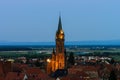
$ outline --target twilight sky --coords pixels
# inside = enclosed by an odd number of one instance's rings
[[[98,40],[120,40],[120,0],[0,0],[0,41],[11,41],[30,42],[37,42],[50,41],[54,41],[55,39],[55,33],[57,29],[58,25],[58,21],[59,13],[61,12],[63,28],[65,33],[65,37],[66,41],[79,41]]]

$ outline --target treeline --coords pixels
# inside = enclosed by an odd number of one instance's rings
[[[21,51],[32,50],[32,48],[24,47],[0,47],[0,51]]]
[[[39,58],[50,57],[50,54],[42,53],[44,54],[32,53],[22,54],[18,53],[20,54],[10,53],[9,55],[7,54],[0,54],[0,57],[3,58],[16,58],[20,57],[33,58]]]
[[[78,55],[81,56],[103,56],[107,57],[111,55],[116,55],[120,56],[120,52],[92,52],[94,53],[82,54]]]

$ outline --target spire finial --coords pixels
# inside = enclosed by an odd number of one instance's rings
[[[61,12],[59,12],[59,17],[61,17]]]
[[[62,30],[62,26],[61,17],[61,13],[59,13],[59,20],[58,27],[58,31],[61,30]]]

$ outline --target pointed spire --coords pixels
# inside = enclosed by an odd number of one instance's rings
[[[59,14],[59,20],[58,27],[58,31],[62,30],[62,26],[61,17]]]
[[[53,52],[55,55],[55,51],[53,47]]]

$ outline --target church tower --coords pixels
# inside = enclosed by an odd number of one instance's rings
[[[64,48],[64,39],[65,41],[64,37],[65,37],[63,29],[62,31],[62,26],[61,17],[59,16],[58,28],[56,32],[56,38],[55,36],[56,44],[56,53],[53,48],[52,59],[52,66],[51,64],[52,68],[52,72],[56,71],[58,69],[65,69],[65,56],[64,51],[65,53]]]

